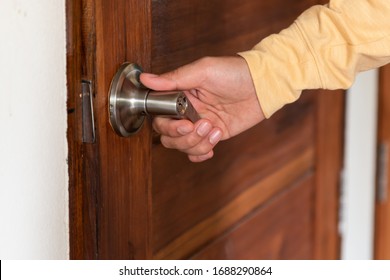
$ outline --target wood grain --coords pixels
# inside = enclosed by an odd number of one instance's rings
[[[390,259],[390,185],[390,180],[388,178],[386,187],[386,198],[383,200],[376,200],[375,209],[375,232],[374,255],[374,259]],[[390,148],[390,132],[389,128],[390,122],[390,66],[388,65],[381,68],[380,72],[379,89],[379,97],[378,102],[379,106],[378,125],[378,145],[383,144],[387,144]],[[390,179],[390,165],[389,163],[385,172]],[[390,155],[386,154],[387,162],[390,163]]]
[[[124,61],[139,62],[146,70],[150,69],[150,51],[151,47],[150,32],[151,16],[150,9],[150,1],[126,0],[109,1],[105,0],[98,0],[96,4],[96,36],[97,40],[96,51],[96,102],[96,108],[99,113],[97,118],[98,140],[100,144],[99,152],[100,168],[97,172],[100,176],[100,182],[98,198],[98,259],[146,259],[151,257],[150,248],[151,225],[150,221],[151,207],[150,194],[151,182],[150,178],[151,164],[151,136],[150,129],[147,124],[138,135],[130,138],[121,138],[114,133],[108,122],[107,98],[109,86],[112,78],[119,67]]]
[[[154,180],[153,187],[153,202],[154,252],[159,251],[174,239],[213,214],[248,188],[259,182],[295,158],[300,156],[305,150],[311,147],[314,149],[315,134],[314,133],[315,119],[311,116],[314,112],[313,96],[307,95],[296,104],[290,106],[256,128],[226,142],[219,144],[213,160],[200,164],[190,164],[184,155],[176,151],[172,151],[159,146],[153,147],[153,176]]]
[[[289,26],[301,12],[321,1],[311,0],[275,0],[271,1],[245,0],[238,2],[234,0],[201,0],[179,1],[160,0],[152,2],[152,29],[153,42],[152,51],[152,71],[157,72],[162,72],[173,69],[203,56],[212,56],[231,55],[244,50],[248,50],[269,34],[277,32]]]
[[[313,117],[315,113],[311,104],[317,101],[308,98],[293,106],[256,128],[225,143],[220,144],[216,151],[216,156],[213,160],[203,164],[189,164],[185,156],[173,151],[169,151],[159,145],[153,145],[153,226],[154,238],[153,249],[156,253],[176,238],[217,211],[252,184],[284,164],[302,152],[303,148],[311,145],[315,142]],[[152,34],[153,38],[152,55],[152,72],[163,72],[205,55],[230,55],[236,52],[250,48],[264,37],[288,26],[305,9],[318,2],[314,1],[295,1],[288,4],[284,1],[263,1],[243,0],[238,6],[236,1],[154,1],[152,8]],[[287,4],[290,9],[284,9]]]
[[[188,257],[195,249],[199,248],[207,242],[215,238],[231,227],[240,222],[240,220],[268,201],[279,192],[291,184],[313,167],[314,157],[314,148],[308,148],[284,166],[280,166],[277,170],[248,188],[237,196],[231,201],[225,205],[215,213],[206,218],[166,246],[155,255],[155,259],[179,259]],[[265,218],[264,223],[272,221]]]
[[[251,259],[255,260],[262,259],[312,259],[314,250],[313,233],[314,206],[313,193],[315,181],[312,171],[300,176],[300,179],[294,181],[293,186],[287,188],[272,199],[267,201],[267,203],[249,215],[235,227],[225,233],[219,238],[210,244],[206,246],[198,253],[191,258],[196,259],[241,259],[246,260]],[[270,219],[274,222],[269,223]]]
[[[340,186],[343,158],[344,128],[345,96],[343,91],[316,91],[318,98],[317,108],[316,145],[317,149],[316,154],[316,174],[315,207],[316,207],[314,224],[315,230],[315,253],[314,257],[317,259],[340,259],[340,239],[338,227],[339,221],[339,208]]]
[[[99,176],[96,172],[98,168],[97,153],[97,144],[82,144],[82,124],[81,83],[82,79],[94,81],[94,65],[95,59],[93,50],[95,37],[94,26],[94,6],[91,0],[76,1],[72,0],[66,0],[66,7],[67,33],[67,80],[68,94],[67,98],[68,124],[67,136],[68,144],[69,194],[69,201],[70,259],[93,259],[97,258],[97,240],[96,236],[97,232],[96,209],[96,188]]]
[[[314,217],[309,227],[304,218],[300,238],[308,240],[295,255],[294,240],[288,237],[269,256],[273,258],[299,258],[314,256],[325,259],[335,255],[334,216],[336,208],[325,211],[326,207],[336,207],[334,203],[337,187],[336,173],[340,170],[340,142],[326,137],[340,134],[337,119],[341,114],[343,107],[338,107],[334,117],[327,121],[325,114],[335,103],[325,101],[323,107],[313,93],[306,94],[296,103],[285,107],[269,120],[239,136],[218,145],[214,159],[203,164],[192,164],[180,152],[168,150],[156,143],[152,146],[152,134],[150,122],[146,122],[139,135],[126,139],[116,136],[108,124],[107,93],[112,77],[120,65],[126,61],[139,63],[146,71],[161,72],[169,70],[205,55],[230,55],[249,48],[266,36],[288,26],[300,12],[312,5],[323,1],[306,0],[244,1],[220,0],[157,1],[145,0],[85,0],[81,1],[67,0],[67,40],[68,82],[70,202],[70,226],[71,258],[124,259],[177,258],[190,258],[210,244],[223,240],[228,243],[237,240],[254,239],[254,235],[245,236],[245,232],[264,232],[267,225],[277,231],[291,227],[291,221],[299,219],[299,215]],[[80,102],[81,79],[87,79],[93,82],[97,135],[96,144],[81,144]],[[261,230],[253,221],[272,210],[280,207],[279,215],[298,204],[297,211],[291,211],[291,219],[281,219],[281,224],[269,219]],[[241,258],[245,256],[256,257],[254,252],[235,251],[232,256],[213,250],[212,256]],[[314,179],[299,180],[314,172]],[[267,245],[259,239],[254,248]],[[337,155],[330,155],[335,148]],[[309,233],[313,233],[313,237],[307,238]],[[325,225],[321,224],[320,219],[324,219]]]

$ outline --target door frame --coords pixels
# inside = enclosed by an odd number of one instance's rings
[[[390,65],[382,67],[379,71],[379,86],[378,109],[378,121],[377,144],[378,145],[377,166],[376,198],[375,205],[375,218],[374,241],[374,259],[390,259],[390,202],[389,198],[390,192],[390,183],[389,179],[390,173],[390,155],[389,151],[390,139],[390,132],[388,128],[390,124]]]

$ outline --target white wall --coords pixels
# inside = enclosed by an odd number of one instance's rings
[[[359,74],[353,86],[348,92],[347,97],[346,120],[346,130],[344,164],[344,175],[341,202],[342,206],[341,219],[341,228],[342,240],[341,253],[342,259],[372,259],[373,256],[375,185],[376,151],[377,131],[377,108],[378,86],[378,70],[373,70]]]
[[[65,26],[65,0],[0,0],[0,259],[68,259],[68,200],[66,155],[67,157],[66,128]]]

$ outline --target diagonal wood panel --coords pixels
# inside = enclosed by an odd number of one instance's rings
[[[198,248],[199,248],[208,241],[215,238],[223,233],[253,211],[296,180],[313,167],[314,157],[314,149],[310,147],[302,152],[301,155],[293,159],[288,163],[258,182],[251,186],[220,209],[180,236],[166,246],[155,255],[155,259],[179,259],[188,257]]]
[[[314,179],[313,172],[306,172],[299,180],[295,180],[292,186],[276,196],[265,205],[261,207],[252,213],[239,224],[228,231],[213,242],[207,245],[198,253],[193,256],[194,259],[302,259],[312,259],[314,250],[313,241],[313,226],[312,228],[314,200],[313,202]],[[268,219],[272,220],[272,223],[265,223]]]

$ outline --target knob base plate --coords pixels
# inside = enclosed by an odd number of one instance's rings
[[[108,107],[110,124],[115,132],[120,136],[124,137],[128,137],[138,132],[142,126],[146,113],[146,98],[148,90],[139,82],[139,77],[142,72],[141,67],[133,63],[124,63],[119,69],[112,80],[109,91],[109,102]]]

